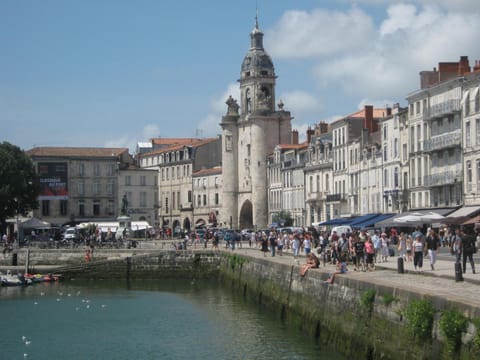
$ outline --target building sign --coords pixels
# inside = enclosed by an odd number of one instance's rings
[[[57,199],[64,200],[68,199],[67,176],[67,163],[49,163],[38,163],[38,172],[40,180],[40,189],[39,200],[50,200]]]

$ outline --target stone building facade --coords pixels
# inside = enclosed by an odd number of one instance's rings
[[[255,26],[250,34],[251,44],[241,66],[240,79],[240,104],[230,97],[227,101],[228,108],[227,113],[221,120],[222,134],[223,201],[222,214],[222,219],[227,219],[227,223],[234,228],[262,228],[268,225],[268,206],[266,158],[272,152],[276,144],[287,144],[291,142],[291,117],[290,112],[284,110],[281,101],[278,110],[275,110],[275,90],[276,76],[273,63],[263,46],[263,35],[256,20]]]
[[[33,211],[33,216],[58,225],[70,222],[105,221],[114,219],[120,214],[119,191],[119,172],[128,169],[134,162],[127,148],[101,148],[43,147],[37,147],[27,151],[35,166],[39,175],[42,189],[39,198],[40,208]],[[147,197],[153,197],[152,193]]]

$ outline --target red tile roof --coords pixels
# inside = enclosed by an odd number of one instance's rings
[[[202,169],[197,171],[192,174],[193,177],[206,176],[210,175],[221,174],[222,172],[222,168],[220,167],[213,167],[215,168]]]

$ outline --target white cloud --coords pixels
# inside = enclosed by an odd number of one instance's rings
[[[161,133],[159,126],[155,124],[146,124],[141,132],[141,138],[136,137],[133,135],[125,135],[125,134],[117,136],[117,138],[110,139],[109,141],[105,142],[103,146],[108,147],[121,148],[125,147],[129,149],[132,154],[136,152],[138,142],[143,142],[148,141],[153,138],[159,138]]]
[[[379,102],[374,99],[403,99],[410,92],[419,88],[419,71],[435,68],[438,62],[449,61],[458,61],[461,55],[470,55],[471,64],[474,56],[478,54],[478,46],[476,41],[480,34],[480,15],[476,13],[445,12],[433,7],[426,7],[420,10],[412,5],[399,4],[388,7],[387,16],[380,25],[376,35],[371,38],[372,46],[345,52],[334,58],[324,59],[319,59],[314,71],[317,78],[317,82],[326,88],[335,87],[342,89],[344,94],[369,99],[373,102]]]
[[[148,139],[161,137],[160,136],[160,134],[161,134],[159,126],[155,124],[148,124],[144,126],[142,134],[142,139],[138,140],[140,141],[144,141]]]
[[[369,40],[374,34],[374,27],[371,17],[358,8],[354,7],[347,12],[334,11],[322,9],[315,9],[310,12],[293,10],[285,12],[276,25],[265,33],[269,51],[274,58],[313,58],[362,48],[367,45]]]
[[[221,121],[222,116],[226,114],[227,110],[227,106],[225,103],[230,95],[236,100],[240,106],[240,91],[238,83],[232,83],[228,85],[226,90],[221,94],[214,96],[211,101],[210,108],[210,112],[199,122],[198,127],[204,137],[208,137],[215,136],[221,131],[219,124]]]

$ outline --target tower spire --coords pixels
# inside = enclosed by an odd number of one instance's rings
[[[258,31],[259,28],[258,19],[258,1],[256,1],[256,10],[255,23],[255,27]]]

